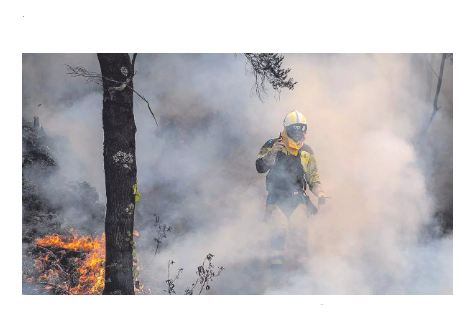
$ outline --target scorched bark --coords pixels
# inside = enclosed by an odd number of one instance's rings
[[[105,223],[106,245],[105,280],[104,294],[134,294],[133,267],[133,234],[135,203],[134,189],[137,171],[135,153],[135,137],[136,129],[133,111],[133,97],[132,82],[134,71],[128,54],[98,54],[103,80],[103,114],[104,146],[103,150],[107,204]]]

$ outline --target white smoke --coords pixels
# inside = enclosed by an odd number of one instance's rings
[[[138,57],[135,88],[150,101],[161,125],[157,129],[143,101],[136,100],[138,184],[143,197],[137,208],[136,225],[141,235],[137,245],[143,282],[155,293],[163,293],[169,259],[176,262],[174,268],[185,267],[182,277],[177,283],[177,291],[181,292],[195,280],[195,269],[209,251],[215,255],[214,262],[225,267],[225,271],[212,284],[213,293],[290,293],[315,294],[452,293],[452,239],[430,240],[421,239],[425,228],[431,224],[435,206],[435,194],[427,189],[430,177],[427,157],[423,157],[414,144],[432,107],[425,96],[429,87],[425,71],[415,62],[427,57],[412,55],[288,55],[284,64],[292,68],[291,74],[298,82],[294,91],[285,91],[274,98],[271,91],[262,104],[252,91],[253,79],[246,71],[244,59],[237,55],[146,55]],[[333,198],[321,213],[309,219],[306,252],[301,268],[287,275],[287,283],[270,284],[264,272],[268,231],[262,220],[265,199],[264,176],[255,172],[255,155],[266,140],[278,136],[284,115],[295,108],[308,116],[308,142],[314,149],[325,191]],[[96,187],[101,199],[105,197],[102,151],[101,95],[77,78],[72,81],[80,95],[65,98],[59,93],[70,89],[63,86],[65,69],[48,68],[42,63],[53,64],[53,58],[44,56],[40,67],[26,56],[24,64],[25,83],[39,76],[46,85],[25,91],[25,115],[38,111],[45,129],[50,135],[66,139],[69,145],[59,152],[60,171],[70,179],[86,180]],[[154,254],[154,214],[174,228],[160,248],[160,254]],[[96,68],[95,60],[85,55],[62,55],[63,63],[74,64],[83,61]],[[37,94],[53,104],[38,110],[29,106],[43,101],[32,99]],[[57,104],[64,98],[69,106],[64,108]],[[443,157],[452,162],[452,151]],[[29,68],[35,75],[28,79]],[[447,127],[447,121],[437,125]]]

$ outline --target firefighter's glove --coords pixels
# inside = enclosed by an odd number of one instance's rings
[[[284,143],[282,141],[278,141],[274,143],[271,149],[268,154],[264,157],[265,164],[270,165],[268,166],[273,166],[275,162],[276,158],[278,152],[283,151],[285,147]]]

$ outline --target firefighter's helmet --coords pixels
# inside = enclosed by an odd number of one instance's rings
[[[300,112],[296,110],[289,112],[286,116],[284,120],[284,127],[286,127],[295,124],[302,124],[307,125],[307,121],[305,116]]]
[[[297,142],[301,141],[304,137],[307,130],[307,121],[305,116],[301,112],[294,110],[286,115],[283,124],[289,138],[290,138]]]

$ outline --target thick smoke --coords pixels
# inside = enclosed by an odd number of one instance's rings
[[[291,74],[298,82],[294,91],[283,91],[279,97],[270,91],[262,103],[252,90],[254,82],[243,57],[238,55],[142,54],[137,59],[136,89],[149,100],[159,120],[159,128],[155,124],[143,101],[135,100],[138,178],[142,199],[137,208],[135,223],[140,236],[137,242],[137,253],[140,259],[142,281],[155,293],[163,293],[169,259],[176,262],[172,269],[185,268],[175,290],[180,293],[195,280],[195,269],[209,251],[215,255],[214,262],[225,267],[225,271],[213,282],[211,292],[237,294],[270,293],[327,294],[452,293],[452,238],[427,239],[428,228],[434,225],[433,215],[443,200],[452,201],[452,75],[446,73],[440,104],[443,108],[438,114],[426,138],[422,139],[422,130],[431,114],[431,101],[436,80],[424,65],[438,65],[436,55],[329,55],[323,54],[287,55],[285,65],[292,68]],[[266,269],[268,229],[262,221],[265,199],[264,176],[255,172],[255,155],[265,140],[279,136],[284,115],[294,109],[304,112],[308,119],[308,142],[314,149],[325,190],[332,198],[321,212],[307,221],[306,252],[300,255],[301,265],[275,282]],[[102,149],[101,94],[97,87],[66,75],[64,64],[81,65],[95,71],[99,70],[95,55],[23,55],[24,117],[39,115],[46,132],[66,145],[56,148],[60,181],[87,181],[97,189],[101,202],[105,199]],[[173,228],[155,255],[156,217]],[[75,224],[85,210],[73,208],[64,221]],[[435,164],[444,162],[446,168],[439,167],[439,178],[435,181]]]

